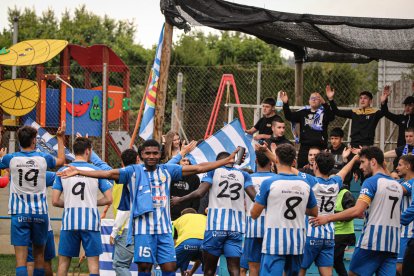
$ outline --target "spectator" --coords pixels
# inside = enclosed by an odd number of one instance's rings
[[[355,238],[353,218],[352,220],[346,221],[338,221],[334,223],[335,227],[335,237],[334,260],[334,268],[338,275],[339,276],[348,276],[345,266],[343,262],[344,257],[344,253],[347,246],[351,246],[355,245],[356,237]],[[338,213],[355,206],[355,200],[352,194],[348,189],[348,188],[345,184],[341,189],[337,197],[335,207],[335,213]]]
[[[165,136],[165,143],[163,148],[163,152],[164,156],[163,163],[165,163],[171,159],[178,154],[179,154],[182,146],[182,142],[180,137],[178,133],[173,131],[169,131]]]
[[[329,107],[318,92],[315,92],[310,95],[309,102],[309,106],[295,112],[291,112],[288,101],[288,96],[286,92],[282,91],[281,94],[281,99],[283,102],[283,109],[286,119],[294,123],[299,123],[300,127],[300,133],[299,137],[300,147],[297,160],[298,169],[306,165],[308,152],[311,147],[318,147],[321,149],[327,149],[328,135],[327,131],[329,122],[334,121],[334,115]]]
[[[351,110],[339,110],[334,100],[334,96],[335,92],[328,84],[326,87],[326,93],[328,100],[329,98],[331,108],[335,115],[342,117],[347,118],[352,120],[351,135],[351,146],[354,148],[359,148],[359,146],[370,146],[374,144],[375,132],[376,127],[380,119],[384,116],[384,112],[375,108],[371,107],[373,96],[371,92],[367,91],[362,91],[359,95],[359,108]],[[385,92],[386,88],[384,88],[384,92],[381,98],[382,106],[386,99],[386,94]]]
[[[181,180],[177,181],[173,181],[171,184],[171,196],[176,196],[181,197],[186,195],[198,189],[200,182],[200,178],[196,175],[191,175],[187,176],[183,176]],[[180,217],[181,213],[184,209],[190,208],[198,210],[200,203],[199,199],[196,199],[189,202],[184,202],[180,205],[174,206],[171,207],[171,219],[174,220],[178,219]],[[191,164],[188,158],[183,158],[180,162],[181,166],[187,165],[191,165]]]
[[[319,148],[315,147],[311,147],[308,152],[308,164],[302,168],[298,170],[302,172],[314,176],[314,168],[316,155],[320,153],[321,152]]]
[[[267,140],[267,144],[270,145],[273,143],[277,146],[281,144],[283,144],[287,143],[293,145],[288,139],[284,136],[286,127],[285,122],[279,117],[275,117],[272,122],[272,128],[271,126],[272,132],[272,136]]]
[[[397,147],[404,146],[405,144],[405,130],[411,127],[414,127],[414,96],[409,96],[403,101],[404,107],[404,114],[397,114],[391,113],[388,109],[387,100],[390,93],[389,85],[384,90],[385,95],[386,99],[383,105],[381,106],[384,113],[385,117],[394,123],[398,125],[399,128],[397,142]]]
[[[247,133],[252,135],[258,131],[259,133],[253,137],[256,140],[263,140],[268,139],[270,138],[272,134],[272,130],[271,126],[272,122],[275,118],[280,118],[280,116],[276,114],[275,108],[276,102],[274,98],[265,98],[262,103],[262,113],[263,117],[251,128],[245,131]]]
[[[388,151],[384,153],[384,157],[387,158],[396,158],[397,162],[396,162],[398,165],[398,161],[401,156],[406,155],[414,155],[414,128],[409,127],[411,128],[406,129],[405,132],[405,145],[398,147],[393,150]]]

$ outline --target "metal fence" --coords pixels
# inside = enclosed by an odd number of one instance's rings
[[[244,107],[242,110],[247,129],[251,127],[260,116],[260,102],[266,97],[276,97],[279,90],[288,91],[291,105],[294,105],[294,82],[295,72],[293,66],[262,66],[253,65],[215,66],[208,67],[170,66],[165,113],[164,133],[173,128],[181,128],[181,132],[191,140],[203,139],[223,75],[232,74],[241,104],[252,106],[250,108]],[[150,70],[150,66],[107,67],[106,75],[102,70],[103,66],[85,68],[73,63],[69,68],[47,67],[41,69],[33,67],[19,68],[17,76],[32,79],[38,79],[42,76],[49,75],[46,79],[46,89],[61,89],[61,82],[49,76],[55,74],[68,75],[67,81],[76,89],[102,89],[106,78],[108,86],[109,95],[107,112],[111,113],[116,118],[109,122],[109,131],[127,129],[131,135],[134,126]],[[373,106],[378,106],[379,92],[385,84],[391,84],[393,91],[389,105],[394,112],[402,113],[402,99],[412,94],[410,73],[412,69],[408,66],[403,70],[394,66],[386,72],[382,63],[373,62],[367,65],[329,64],[311,63],[304,66],[304,82],[303,103],[307,104],[310,93],[317,91],[325,97],[325,87],[328,83],[336,89],[335,99],[339,106],[349,108],[356,106],[359,92],[365,90],[371,91],[377,96]],[[223,97],[217,119],[215,130],[221,128],[228,119],[235,102],[235,87],[226,83],[223,88]],[[120,161],[109,142],[99,136],[93,138],[95,151],[101,155],[103,149],[110,164],[119,167]],[[390,148],[395,141],[396,131],[392,124],[385,119],[378,129],[377,142]],[[120,105],[113,105],[117,93],[131,99],[130,111],[125,111]],[[59,109],[54,103],[46,103],[46,117],[59,117]],[[329,127],[343,127],[347,135],[350,124],[345,119],[337,118]],[[58,124],[48,123],[47,128],[53,133]],[[8,133],[4,133],[3,146],[7,146]],[[10,72],[5,70],[3,79],[10,78]],[[392,80],[386,77],[391,71],[393,75]],[[293,138],[289,130],[286,136]],[[234,109],[234,117],[239,116]],[[142,142],[137,138],[136,143]],[[283,117],[283,112],[278,111]],[[76,130],[80,126],[74,126]],[[123,116],[128,113],[129,117]]]

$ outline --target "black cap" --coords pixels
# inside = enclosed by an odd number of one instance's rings
[[[403,102],[404,105],[410,104],[414,104],[414,97],[412,96],[408,96]]]

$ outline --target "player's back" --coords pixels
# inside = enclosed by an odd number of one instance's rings
[[[23,151],[5,155],[2,161],[6,167],[10,168],[10,187],[9,210],[9,214],[47,214],[46,172],[48,167],[53,168],[55,165],[54,157],[46,154],[34,151],[27,152]]]
[[[412,186],[414,182],[414,178],[407,181],[404,180],[400,181],[401,185],[407,190],[407,192],[403,197],[401,203],[401,213],[402,213],[411,205],[412,201]],[[414,221],[407,225],[401,225],[401,238],[412,238],[414,234]]]
[[[318,216],[325,215],[333,214],[335,206],[336,199],[342,185],[342,181],[341,177],[337,176],[333,176],[326,179],[321,177],[315,177],[307,174],[307,179],[311,187],[317,201],[318,209]],[[334,223],[330,221],[330,223],[316,227],[308,224],[307,229],[307,235],[308,237],[324,239],[334,239]]]
[[[59,181],[63,190],[64,198],[64,210],[62,222],[62,230],[86,230],[99,231],[100,227],[100,218],[97,206],[97,202],[98,192],[100,188],[100,185],[104,180],[77,175],[67,178],[58,178]],[[90,171],[97,170],[98,168],[86,162],[76,161],[70,164],[81,170]],[[62,171],[66,169],[68,168],[62,168]]]
[[[211,184],[209,195],[209,201],[207,222],[207,226],[206,230],[222,230],[244,232],[245,228],[245,210],[244,201],[245,197],[244,188],[251,184],[250,176],[246,173],[234,168],[222,167],[208,173],[206,177],[201,180]]]
[[[250,211],[254,202],[245,194],[246,210],[247,210],[246,217],[246,238],[263,238],[264,232],[265,210],[262,213],[257,219],[253,220],[250,215]],[[256,172],[251,175],[252,182],[257,194],[259,192],[261,184],[266,180],[276,175],[271,172]]]
[[[305,215],[311,190],[310,186],[303,177],[291,174],[284,174],[282,173],[264,181],[260,191],[259,198],[266,198],[266,204],[265,234],[263,242],[263,248],[262,253],[284,255],[299,255],[303,253],[305,238],[305,230],[306,226],[305,221]],[[262,195],[263,191],[268,194]]]
[[[403,193],[401,185],[389,176],[378,172],[377,174],[365,180],[361,189],[360,195],[360,199],[364,200],[365,197],[369,197],[371,202],[369,207],[365,213],[364,227],[360,238],[357,244],[358,247],[370,250],[379,251],[398,252],[400,233],[400,206]]]

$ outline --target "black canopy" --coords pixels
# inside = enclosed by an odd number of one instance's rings
[[[268,43],[293,51],[296,59],[308,62],[316,61],[331,62],[367,62],[380,59],[410,63],[414,63],[414,20],[406,19],[373,18],[357,17],[329,16],[305,14],[298,14],[281,12],[232,3],[220,0],[161,0],[161,9],[166,18],[167,22],[179,28],[188,30],[190,25],[202,25],[221,30],[227,30],[238,31],[256,36]]]

